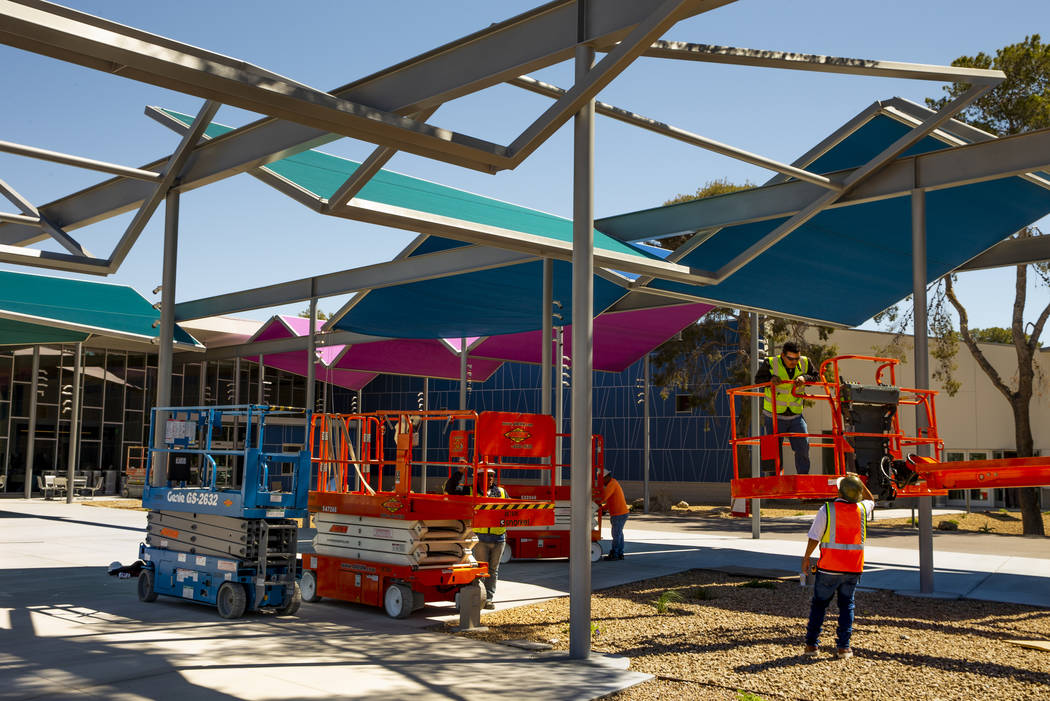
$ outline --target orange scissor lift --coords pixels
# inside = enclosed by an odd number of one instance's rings
[[[513,559],[544,559],[570,557],[570,485],[557,483],[554,487],[555,510],[554,523],[548,526],[510,527],[507,532],[507,546],[504,551],[503,562]],[[599,561],[604,553],[601,544],[601,503],[604,466],[604,441],[601,435],[595,433],[592,437],[592,501],[591,562]],[[520,499],[537,499],[549,493],[549,486],[515,484],[500,474],[498,481],[507,491],[509,496]],[[563,470],[567,465],[563,463],[555,463],[555,474]],[[559,438],[568,439],[571,434],[557,434]]]
[[[411,466],[423,464],[422,456],[413,455],[419,444],[420,428],[432,421],[449,433],[449,459],[426,464],[473,467],[474,478],[484,480],[482,467],[491,465],[500,469],[553,469],[537,459],[553,459],[554,423],[550,416],[501,412],[443,411],[407,412],[383,411],[366,414],[316,414],[311,420],[310,443],[317,483],[309,495],[309,507],[317,532],[313,554],[304,555],[301,586],[304,600],[313,601],[325,597],[383,607],[391,617],[403,618],[430,601],[458,601],[462,589],[475,586],[481,604],[485,599],[481,579],[488,576],[487,563],[477,563],[471,555],[474,527],[551,525],[554,520],[554,492],[551,486],[525,499],[429,494],[412,491]],[[459,420],[472,426],[473,430],[447,430]],[[393,460],[387,454],[387,436],[393,433]],[[475,483],[474,494],[484,494],[486,485]]]
[[[933,390],[898,387],[896,381],[897,359],[845,354],[827,360],[819,368],[820,382],[805,383],[803,394],[792,388],[792,394],[813,402],[829,402],[832,425],[830,434],[808,434],[781,432],[755,437],[737,436],[736,398],[764,398],[764,390],[771,388],[774,414],[776,410],[776,386],[791,383],[775,382],[729,389],[734,473],[731,488],[733,498],[792,499],[831,499],[837,495],[837,479],[850,471],[859,475],[880,502],[900,497],[944,495],[948,489],[1039,486],[1050,485],[1050,458],[1023,458],[943,463],[943,441],[939,438]],[[833,451],[833,474],[784,474],[779,446],[782,439],[805,437],[811,446]],[[761,460],[773,464],[773,474],[756,477],[740,477],[738,445],[758,446]],[[859,361],[874,364],[874,384],[864,384],[845,379],[839,368],[844,361]],[[898,410],[914,406],[925,418],[926,427],[915,433],[903,433]],[[934,457],[915,455],[914,450],[928,445]]]

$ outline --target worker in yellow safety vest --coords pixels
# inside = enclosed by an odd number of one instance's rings
[[[784,342],[780,355],[764,358],[754,379],[755,384],[778,382],[793,382],[793,384],[777,384],[775,394],[768,386],[764,391],[764,398],[762,414],[762,429],[764,435],[788,433],[808,434],[808,428],[802,413],[804,400],[795,393],[801,394],[806,382],[818,382],[816,370],[808,357],[801,355],[800,346],[794,341]],[[801,435],[788,438],[795,455],[796,474],[808,474],[810,467],[809,444],[807,438]],[[762,472],[772,472],[773,461],[762,461]],[[777,450],[781,451],[783,439],[777,438]],[[774,413],[777,427],[774,432]]]
[[[843,660],[852,656],[850,641],[854,616],[854,594],[863,569],[867,522],[873,517],[874,498],[862,480],[852,472],[838,480],[839,498],[820,507],[808,533],[808,545],[802,561],[802,573],[807,576],[815,569],[814,591],[806,636],[804,652],[805,656],[816,656],[818,652],[818,641],[827,608],[833,596],[837,596],[837,604],[839,610],[836,657]],[[811,565],[810,557],[818,544],[821,550],[816,566]]]
[[[506,526],[494,526],[492,527],[474,527],[473,530],[478,539],[472,550],[475,560],[488,563],[489,576],[484,582],[487,596],[484,608],[495,609],[494,600],[500,563],[506,544]],[[481,468],[478,475],[478,492],[494,498],[508,498],[506,490],[498,485],[496,469],[491,468]],[[459,486],[467,472],[464,468],[457,472],[454,472],[446,482],[444,492],[448,494],[474,494],[474,488],[470,484]]]

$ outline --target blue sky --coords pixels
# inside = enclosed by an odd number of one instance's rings
[[[321,89],[333,88],[533,7],[536,2],[476,0],[401,3],[237,0],[160,3],[137,0],[67,0],[69,6],[256,64]],[[898,95],[918,102],[941,93],[941,84],[640,59],[602,93],[599,99],[782,161],[790,161],[875,100]],[[942,64],[964,54],[989,51],[1039,32],[1050,39],[1050,4],[1043,0],[1002,0],[993,7],[972,0],[862,3],[821,0],[743,0],[678,24],[664,38],[702,43]],[[177,297],[180,301],[386,261],[412,238],[405,232],[316,215],[244,174],[183,195]],[[0,111],[0,139],[136,166],[170,153],[177,137],[142,114],[148,103],[195,114],[202,100],[0,45],[0,85],[6,108]],[[596,214],[600,216],[649,207],[717,178],[760,183],[771,173],[600,117],[597,126]],[[564,127],[516,170],[490,176],[404,154],[396,155],[387,168],[562,215],[571,215],[571,127]],[[512,87],[499,86],[442,106],[430,123],[507,144],[550,102]],[[0,153],[0,177],[37,205],[103,180],[103,175]],[[960,288],[974,326],[1007,325],[1013,297],[1013,269],[964,275]],[[113,281],[130,284],[147,295],[160,281],[161,208]],[[75,235],[92,251],[106,255],[131,218],[129,214],[78,230]],[[369,144],[342,139],[324,150],[360,160],[372,150]],[[564,63],[533,75],[568,87],[572,68]],[[249,122],[255,115],[224,106],[216,119],[235,126]],[[1029,311],[1046,305],[1050,291],[1032,286]],[[322,300],[321,307],[333,312],[342,300]]]

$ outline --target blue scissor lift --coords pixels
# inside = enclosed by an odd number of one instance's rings
[[[275,417],[306,418],[303,409],[258,405],[153,408],[151,415],[149,446],[154,446],[159,417],[165,417],[162,447],[150,448],[142,504],[149,509],[147,541],[140,545],[139,557],[145,564],[139,576],[138,594],[141,601],[152,602],[161,594],[215,605],[223,618],[237,618],[247,610],[273,608],[280,614],[294,614],[301,602],[297,574],[298,518],[306,518],[311,465],[309,451],[269,452],[263,449],[267,426]]]

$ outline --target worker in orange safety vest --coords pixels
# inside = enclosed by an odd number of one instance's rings
[[[839,609],[836,658],[841,659],[852,657],[850,642],[854,617],[854,594],[863,569],[867,522],[873,517],[874,497],[862,480],[853,472],[838,480],[838,498],[821,506],[809,531],[807,548],[802,561],[802,571],[806,576],[815,570],[814,592],[807,629],[804,652],[805,656],[817,656],[819,637],[827,608],[833,596],[837,596],[837,604]],[[811,565],[810,557],[819,543],[821,550],[816,566]]]
[[[629,511],[621,486],[608,469],[605,469],[603,475],[604,485],[601,500],[604,507],[608,511],[612,535],[612,542],[609,554],[603,558],[608,561],[624,560],[624,527],[628,517]]]

